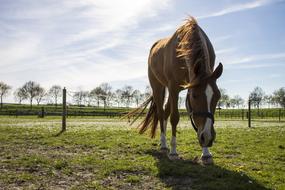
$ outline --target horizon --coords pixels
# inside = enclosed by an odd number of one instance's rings
[[[1,58],[0,69],[0,80],[12,86],[14,90],[30,80],[38,82],[47,89],[56,84],[66,88],[71,91],[82,90],[90,90],[98,86],[103,82],[107,82],[115,89],[128,85],[143,91],[148,84],[147,71],[147,62],[149,49],[156,40],[166,37],[171,36],[189,15],[194,16],[213,44],[216,54],[216,66],[221,61],[224,66],[224,71],[218,82],[218,86],[225,89],[231,97],[238,95],[246,100],[249,94],[256,86],[260,86],[267,94],[272,94],[273,91],[285,86],[284,63],[285,59],[284,12],[285,5],[284,0],[225,1],[214,2],[209,0],[202,3],[184,0],[178,2],[173,0],[159,1],[138,1],[134,2],[129,0],[117,1],[90,0],[68,1],[57,2],[53,0],[39,1],[16,1],[2,0],[0,8],[0,54]],[[9,97],[5,100],[14,102],[14,98]]]

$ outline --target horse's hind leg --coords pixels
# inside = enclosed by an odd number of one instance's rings
[[[160,147],[161,151],[167,153],[168,151],[166,135],[167,125],[167,118],[165,118],[165,111],[163,109],[164,98],[163,96],[163,100],[160,110],[157,112],[160,112],[159,116],[160,126],[160,132],[161,130],[160,139]]]
[[[160,147],[163,152],[167,152],[168,150],[167,145],[166,134],[166,130],[167,120],[164,119],[164,112],[163,108],[165,93],[165,88],[155,77],[151,71],[149,73],[149,78],[153,93],[154,103],[156,104],[157,108],[157,113],[160,125],[161,134],[160,135]]]
[[[176,128],[179,121],[178,103],[178,99],[179,91],[174,88],[172,90],[170,87],[169,91],[170,107],[170,120],[172,127],[172,136],[170,146],[171,144],[171,148],[169,156],[170,159],[179,159],[179,157],[176,150]]]

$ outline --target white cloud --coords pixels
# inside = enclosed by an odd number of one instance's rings
[[[234,65],[236,64],[240,64],[253,62],[262,61],[274,60],[274,61],[278,60],[283,61],[281,60],[285,61],[285,52],[281,52],[283,53],[277,53],[265,54],[261,54],[251,55],[234,59],[228,62],[228,64]]]
[[[219,11],[215,12],[200,16],[196,17],[199,19],[204,19],[214,17],[222,16],[233,13],[243,11],[252,9],[266,5],[272,2],[271,0],[256,0],[254,1],[241,4],[236,4],[225,8]]]
[[[213,41],[214,44],[219,43],[221,43],[232,38],[234,36],[232,35],[223,35],[225,36],[221,36],[213,38],[211,41]]]
[[[79,4],[84,4],[90,7],[80,15],[84,19],[95,19],[95,25],[85,30],[81,31],[73,36],[74,40],[81,40],[101,35],[108,34],[114,35],[115,33],[119,33],[123,35],[129,30],[133,28],[137,27],[138,23],[144,19],[156,16],[158,11],[167,8],[170,1],[168,0],[164,1],[154,0],[156,1],[148,0],[144,0],[134,1],[130,0],[112,1],[101,0],[91,1],[93,0],[88,1],[80,0],[82,1],[75,2],[75,6]]]
[[[223,49],[219,49],[215,50],[215,53],[219,56],[223,56],[221,55],[226,54],[231,53],[236,51],[236,48],[225,48]]]
[[[284,67],[285,65],[281,63],[254,63],[252,64],[242,65],[238,65],[233,68],[238,69],[236,68],[241,69],[252,69],[267,68],[272,67],[270,68],[275,67]]]
[[[8,43],[4,43],[3,45],[0,45],[0,50],[1,48],[0,54],[1,60],[0,65],[1,67],[10,65],[17,64],[17,65],[23,61],[27,59],[31,58],[37,54],[39,44],[39,40],[34,38],[30,38],[28,39],[20,39],[14,40]]]
[[[157,26],[157,30],[148,30],[148,28],[144,28],[139,33],[133,34],[136,30],[141,22],[154,17],[162,10],[169,8],[170,0],[164,1],[138,0],[140,1],[124,0],[120,1],[86,0],[79,0],[77,1],[61,1],[60,3],[48,1],[35,2],[31,2],[27,4],[17,3],[7,6],[1,14],[6,19],[0,21],[1,26],[0,33],[5,33],[5,45],[0,46],[0,54],[1,58],[0,69],[1,77],[5,78],[14,86],[19,86],[28,80],[34,80],[47,87],[55,83],[73,88],[80,86],[89,89],[94,87],[102,82],[124,81],[139,77],[145,77],[147,72],[147,58],[150,46],[157,39],[156,34],[171,29],[170,25],[163,23]],[[9,18],[13,20],[13,23],[8,22]],[[4,40],[0,37],[0,41]]]

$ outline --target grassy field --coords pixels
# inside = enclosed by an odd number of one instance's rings
[[[156,139],[151,139],[146,135],[139,135],[136,129],[129,126],[125,122],[117,119],[91,118],[72,118],[68,120],[68,130],[59,137],[54,136],[60,129],[60,118],[50,117],[42,119],[35,119],[35,117],[2,117],[0,119],[0,189],[215,189],[219,190],[226,189],[285,189],[285,123],[271,122],[253,122],[253,128],[249,129],[246,122],[238,121],[216,121],[217,140],[211,150],[214,156],[215,165],[205,167],[194,159],[201,154],[201,149],[198,144],[194,130],[190,126],[189,121],[183,119],[179,126],[179,131],[177,136],[178,150],[183,159],[178,161],[170,161],[167,156],[159,152],[158,134]]]

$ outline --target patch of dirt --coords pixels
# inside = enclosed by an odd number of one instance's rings
[[[144,189],[163,189],[165,186],[165,184],[161,183],[162,182],[153,176],[147,175],[147,173],[142,171],[115,171],[107,177],[100,182],[100,186],[101,185],[106,188],[123,189],[121,190],[137,189],[139,190]],[[137,180],[130,180],[129,176],[135,176]]]

